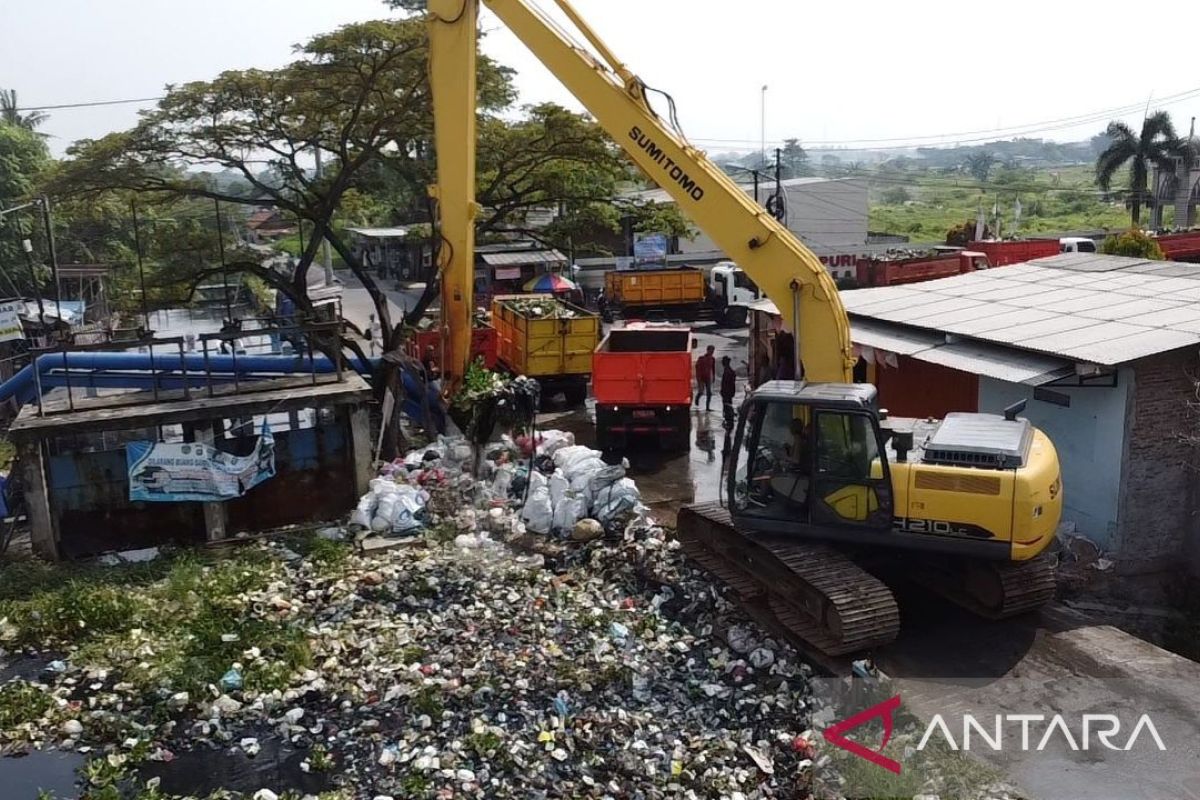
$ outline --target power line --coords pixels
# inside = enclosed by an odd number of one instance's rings
[[[165,95],[156,97],[138,98],[98,101],[93,101],[37,106],[29,106],[16,109],[17,112],[42,111],[73,109],[138,103],[155,102],[165,99]]]
[[[867,139],[827,140],[808,140],[801,143],[811,148],[844,145],[886,144],[891,147],[916,146],[939,144],[968,143],[1004,135],[1010,136],[1077,127],[1103,120],[1108,117],[1142,110],[1145,105],[1144,101],[1044,121],[969,131]],[[756,140],[689,137],[692,141],[719,144],[746,145],[729,149],[757,150],[761,144]],[[1200,95],[1200,86],[1185,91],[1165,96],[1154,102],[1155,106],[1173,105]],[[962,138],[984,134],[988,135],[978,139]],[[769,143],[779,144],[787,140],[775,140]]]

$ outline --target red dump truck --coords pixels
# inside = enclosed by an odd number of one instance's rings
[[[497,331],[489,325],[477,325],[472,332],[471,359],[482,359],[484,366],[490,370],[496,368],[498,342]],[[414,332],[407,343],[407,351],[410,356],[419,360],[423,359],[428,347],[433,346],[435,358],[440,368],[441,334],[437,328]]]
[[[663,449],[686,449],[690,444],[692,385],[692,352],[695,340],[690,328],[649,323],[631,323],[625,327],[612,329],[595,350],[592,367],[592,392],[595,398],[597,446],[606,449],[623,446],[633,437],[657,437]]]
[[[964,250],[950,254],[908,258],[874,258],[860,259],[856,266],[856,282],[858,288],[878,287],[920,282],[961,274],[989,267],[988,257],[980,252]]]
[[[986,254],[990,267],[999,267],[1057,255],[1060,251],[1060,242],[1056,239],[1029,239],[1008,241],[996,240],[972,241],[968,246],[968,250]]]
[[[862,258],[857,261],[855,279],[858,288],[864,288],[922,282],[970,272],[979,269],[1000,267],[1059,254],[1059,241],[1047,240],[973,241],[967,249],[924,256],[891,258]]]

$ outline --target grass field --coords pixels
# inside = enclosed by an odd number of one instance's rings
[[[1016,233],[1026,235],[1084,229],[1123,230],[1129,226],[1129,212],[1121,201],[1109,202],[1102,198],[1093,181],[1093,169],[1089,164],[1051,168],[1025,169],[996,168],[985,184],[965,175],[945,175],[913,169],[901,172],[873,171],[869,177],[869,227],[871,231],[907,235],[914,241],[942,241],[950,228],[975,219],[979,206],[983,207],[992,227],[992,209],[997,202],[1001,210],[1001,236],[1013,234],[1014,203],[1019,197],[1022,207],[1021,223]],[[1124,178],[1119,175],[1113,186],[1121,186]],[[1148,211],[1143,210],[1143,220],[1148,218]]]

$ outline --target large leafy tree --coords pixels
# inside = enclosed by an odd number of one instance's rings
[[[975,179],[982,183],[987,181],[993,167],[996,163],[997,159],[992,153],[985,151],[979,151],[968,156],[963,165],[967,172],[972,175]]]
[[[50,164],[50,156],[42,139],[27,128],[0,122],[0,209],[11,208],[31,199],[37,191],[38,182]],[[7,271],[11,279],[20,287],[26,286],[19,277],[27,274],[21,240],[32,235],[37,223],[37,210],[29,209],[8,214],[0,218],[0,267]],[[12,284],[7,281],[0,285],[0,291],[8,292]]]
[[[49,117],[46,113],[35,110],[23,114],[18,103],[16,90],[6,90],[0,89],[0,123],[15,126],[32,131],[37,129]]]
[[[637,230],[656,230],[675,236],[689,235],[690,227],[674,205],[642,203],[623,195],[621,190],[640,178],[633,165],[593,119],[549,103],[526,108],[524,116],[515,122],[492,116],[480,120],[477,198],[484,210],[477,227],[480,235],[517,233],[556,247],[602,252],[604,234],[620,232],[622,224],[630,224]],[[534,224],[535,214],[549,210],[554,213],[553,221],[545,225]]]
[[[237,266],[292,296],[301,309],[307,309],[308,272],[323,239],[329,242],[369,291],[386,331],[394,331],[386,298],[336,230],[333,218],[347,195],[379,163],[420,176],[419,164],[428,160],[432,126],[427,75],[428,48],[424,21],[414,19],[355,23],[315,37],[298,49],[298,59],[280,69],[227,71],[213,80],[168,87],[166,97],[131,130],[73,146],[52,187],[55,193],[73,195],[125,190],[175,197],[204,198],[249,205],[269,204],[305,221],[309,237],[293,274],[285,279],[258,264],[242,260]],[[507,71],[486,58],[479,59],[480,108],[497,110],[511,103],[513,92]],[[197,168],[221,167],[242,180],[218,182]],[[325,171],[319,180],[311,171],[312,155],[317,147],[324,153]]]
[[[1109,190],[1116,174],[1123,168],[1128,167],[1128,199],[1132,223],[1135,227],[1139,224],[1142,205],[1150,200],[1148,188],[1149,174],[1152,165],[1167,172],[1174,172],[1177,157],[1190,167],[1194,159],[1191,143],[1178,138],[1168,112],[1160,110],[1144,118],[1139,134],[1122,121],[1111,121],[1104,132],[1110,144],[1098,155],[1095,168],[1097,184],[1105,191]]]
[[[809,162],[808,155],[797,138],[786,139],[780,153],[782,177],[786,179],[790,178],[811,176],[816,174]]]

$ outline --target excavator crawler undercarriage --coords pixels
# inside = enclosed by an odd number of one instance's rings
[[[714,502],[680,509],[677,530],[686,554],[697,565],[724,582],[744,604],[769,609],[774,622],[816,652],[830,657],[863,653],[891,643],[899,633],[901,615],[889,586],[835,547],[815,541],[783,541],[747,533],[735,526],[727,510]],[[1053,562],[1044,555],[1025,563],[996,563],[950,559],[932,562],[913,560],[920,567],[905,573],[922,585],[985,618],[998,619],[1036,610],[1054,596]]]

